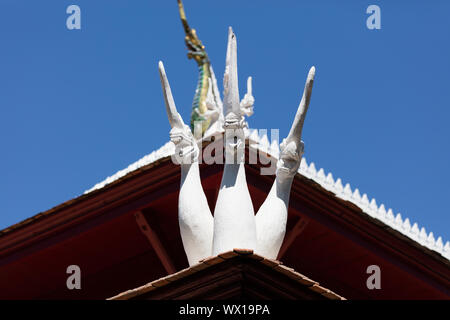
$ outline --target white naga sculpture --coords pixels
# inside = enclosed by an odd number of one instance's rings
[[[176,145],[174,159],[181,167],[181,181],[178,208],[180,230],[184,248],[190,265],[196,264],[201,259],[237,248],[253,249],[257,253],[271,259],[276,259],[285,235],[290,191],[293,179],[299,167],[303,151],[303,143],[301,139],[302,128],[310,100],[315,71],[313,66],[309,72],[300,104],[288,136],[280,145],[280,155],[277,163],[276,178],[266,200],[255,216],[253,206],[247,185],[245,171],[245,137],[244,130],[246,123],[243,116],[253,114],[253,99],[250,78],[248,82],[248,92],[241,103],[239,97],[237,65],[237,47],[235,35],[230,27],[229,32],[225,74],[223,83],[224,87],[223,109],[224,119],[225,166],[213,218],[201,184],[198,159],[200,150],[198,146],[202,140],[196,141],[190,129],[183,121],[176,107],[162,62],[158,63],[168,117],[171,126],[170,139]]]

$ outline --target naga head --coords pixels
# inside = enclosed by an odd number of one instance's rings
[[[172,128],[170,132],[170,139],[175,145],[175,152],[172,158],[175,163],[180,164],[189,164],[198,159],[199,153],[199,149],[190,128],[184,122],[181,116],[177,111],[168,80],[165,71],[163,63],[160,60],[159,65],[159,70],[166,108],[168,116],[169,122]]]
[[[173,127],[169,133],[171,142],[175,144],[174,162],[178,164],[189,164],[198,159],[199,149],[191,132],[189,126],[185,125],[181,128],[177,127]]]
[[[188,51],[187,55],[189,59],[194,59],[199,65],[208,62],[208,57],[204,46],[201,41],[198,37],[195,29],[190,28],[189,24],[188,24],[187,20],[182,1],[178,0],[179,11],[181,19],[185,33],[185,41]]]
[[[303,154],[304,150],[304,145],[303,141],[296,142],[284,139],[280,146],[280,154],[279,159],[277,163],[277,176],[282,177],[293,177],[296,173],[300,165],[301,158]]]
[[[302,131],[304,122],[309,105],[311,96],[315,73],[315,69],[313,66],[309,72],[306,82],[302,98],[293,123],[287,138],[280,144],[280,154],[277,166],[277,177],[282,178],[292,178],[296,173],[300,165],[301,158],[304,151],[304,144],[301,140]]]

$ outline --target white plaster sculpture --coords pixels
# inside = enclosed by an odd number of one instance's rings
[[[276,259],[285,235],[290,191],[293,179],[299,167],[303,151],[303,143],[300,138],[311,95],[315,71],[313,66],[309,72],[302,98],[288,137],[280,145],[280,156],[277,163],[276,178],[267,198],[255,216],[253,206],[246,181],[245,168],[245,137],[244,130],[247,125],[243,116],[253,114],[253,102],[251,77],[247,82],[247,93],[240,102],[239,97],[237,63],[237,46],[236,37],[231,28],[229,29],[226,67],[224,78],[224,96],[223,103],[224,121],[225,165],[213,219],[201,184],[198,161],[199,149],[189,127],[185,125],[176,108],[162,62],[160,62],[159,67],[166,107],[171,127],[170,137],[176,148],[174,159],[181,167],[181,183],[178,206],[180,231],[185,251],[190,265],[196,264],[201,259],[237,248],[251,249],[267,258]],[[209,92],[207,101],[213,97]]]
[[[293,123],[287,138],[283,140],[280,146],[280,155],[277,164],[276,177],[268,196],[260,208],[256,216],[257,240],[257,246],[255,252],[270,259],[276,259],[285,235],[288,212],[290,191],[293,179],[299,168],[304,149],[304,145],[301,139],[303,124],[305,119],[311,96],[315,72],[315,68],[311,67],[306,82],[304,92]]]
[[[213,255],[237,248],[255,249],[256,245],[256,227],[253,207],[245,176],[245,137],[244,130],[245,122],[239,99],[237,64],[237,44],[235,35],[230,27],[229,32],[225,74],[224,79],[224,98],[223,102],[225,115],[225,162],[223,175],[214,213]]]
[[[180,115],[177,111],[166,74],[164,68],[163,63],[159,61],[159,69],[167,113],[171,127],[170,136],[171,141],[176,145],[177,154],[172,158],[181,165],[181,178],[178,207],[180,231],[184,248],[190,265],[196,264],[200,260],[211,255],[213,228],[213,219],[201,184],[198,159],[199,153],[199,149],[195,141],[190,129],[183,121]]]

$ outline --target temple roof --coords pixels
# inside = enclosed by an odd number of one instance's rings
[[[297,174],[312,180],[324,189],[332,193],[335,197],[347,201],[360,208],[364,214],[373,218],[388,227],[401,233],[420,245],[436,252],[450,261],[450,243],[448,240],[445,245],[441,236],[436,237],[433,232],[427,233],[425,227],[419,227],[418,222],[412,223],[408,217],[403,218],[400,213],[395,214],[391,208],[387,209],[382,202],[379,206],[375,198],[369,199],[366,193],[363,193],[357,188],[352,189],[349,182],[344,185],[341,178],[334,179],[332,172],[327,173],[322,167],[318,170],[313,162],[308,163],[305,157],[303,157]],[[174,145],[170,142],[168,142],[160,148],[145,156],[97,184],[83,194],[85,194],[100,189],[113,182],[142,167],[157,161],[163,158],[170,156],[174,153]],[[279,151],[279,147],[277,142],[270,143],[267,135],[259,136],[257,130],[251,130],[246,132],[247,138],[247,143],[252,147],[264,152],[269,157],[278,159]]]
[[[293,269],[285,266],[279,261],[264,258],[247,249],[235,249],[232,251],[226,252],[214,257],[206,258],[195,265],[151,282],[137,288],[126,291],[111,298],[108,300],[153,299],[224,299],[229,298],[234,299],[238,298],[291,299],[312,299],[347,300],[330,290],[319,285],[319,283],[297,272]]]
[[[0,273],[9,275],[7,279],[0,280],[0,298],[81,299],[105,299],[126,291],[163,278],[189,267],[180,236],[177,210],[180,175],[180,168],[171,161],[172,145],[166,144],[163,148],[146,157],[85,194],[0,231]],[[426,247],[374,217],[370,216],[354,203],[323,187],[308,171],[313,165],[309,165],[297,174],[292,184],[285,239],[277,259],[283,262],[283,266],[263,274],[282,280],[274,271],[293,268],[329,289],[349,299],[446,299],[450,296],[449,260],[441,254]],[[250,195],[256,211],[262,204],[274,180],[274,176],[261,175],[261,169],[268,157],[276,159],[276,146],[268,147],[267,138],[249,137],[245,155],[250,157],[252,148],[259,148],[260,163],[246,162],[245,168]],[[200,169],[202,184],[210,208],[214,207],[223,170],[223,164],[201,164]],[[72,264],[78,264],[83,270],[83,290],[67,290],[65,269]],[[366,286],[366,267],[377,264],[383,271],[383,290],[369,290]],[[258,147],[253,144],[256,140],[261,142]],[[213,276],[212,272],[201,276]],[[263,266],[254,266],[258,271]]]

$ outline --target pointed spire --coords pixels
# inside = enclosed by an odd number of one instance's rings
[[[377,213],[380,219],[385,220],[386,218],[386,210],[384,204],[381,204],[379,208],[378,207],[378,211]]]
[[[443,248],[443,243],[442,238],[440,235],[436,241],[435,245],[438,250],[441,251]]]
[[[361,196],[358,188],[355,188],[355,189],[352,196],[355,201],[359,204],[361,201]]]
[[[400,213],[398,213],[395,218],[395,225],[399,227],[400,227],[404,224],[403,223],[402,217]]]
[[[352,196],[352,192],[351,187],[349,183],[348,182],[345,186],[343,191],[344,195],[348,196],[350,198]]]
[[[330,171],[326,177],[326,183],[330,185],[334,185],[335,182],[333,176],[331,172]]]
[[[392,210],[392,209],[388,209],[386,216],[386,219],[391,225],[392,221],[393,223],[395,218]]]
[[[411,229],[410,221],[407,217],[404,221],[403,226],[402,226],[406,233],[409,233]]]
[[[420,232],[419,227],[418,229],[418,224],[416,223],[414,223],[412,229],[411,227],[411,232],[415,237],[419,237],[418,236]]]
[[[435,240],[433,232],[430,232],[427,238],[427,245],[431,247],[434,247],[435,241]]]
[[[336,194],[340,194],[343,190],[343,187],[342,182],[340,178],[338,178],[335,183],[334,185],[336,192]]]
[[[316,175],[317,170],[316,169],[314,162],[311,162],[308,169],[308,172],[311,177],[315,177]]]
[[[450,253],[450,242],[448,241],[447,241],[443,249],[443,252],[448,253],[446,254]]]
[[[162,61],[159,61],[159,70],[161,83],[167,112],[170,124],[172,128],[176,127],[181,129],[185,126],[181,117],[177,111],[170,87]]]
[[[450,260],[450,242],[448,241],[447,241],[442,251],[442,253],[446,258]]]
[[[369,202],[368,197],[366,193],[364,193],[361,199],[361,205],[362,203],[363,207],[367,207],[369,206]]]
[[[372,199],[369,206],[370,210],[372,210],[375,214],[378,210],[378,207],[376,201],[375,197],[374,199],[373,197]]]
[[[309,105],[311,97],[312,90],[315,74],[315,68],[314,66],[310,68],[305,85],[302,98],[295,116],[294,120],[287,138],[288,141],[292,140],[295,141],[300,141],[301,139],[303,126],[306,115]]]
[[[325,182],[326,178],[324,171],[323,167],[322,169],[321,167],[317,174],[317,178],[322,182]]]
[[[426,230],[423,226],[420,231],[419,238],[421,241],[425,241],[427,239],[427,235]]]
[[[237,44],[236,37],[231,27],[229,27],[228,42],[227,49],[226,62],[226,66],[223,83],[224,87],[224,98],[223,102],[224,108],[224,114],[226,115],[232,112],[237,116],[241,116],[240,105],[238,82],[237,61]]]
[[[302,157],[300,165],[300,171],[303,171],[301,172],[306,173],[308,169],[308,165],[305,157]]]

